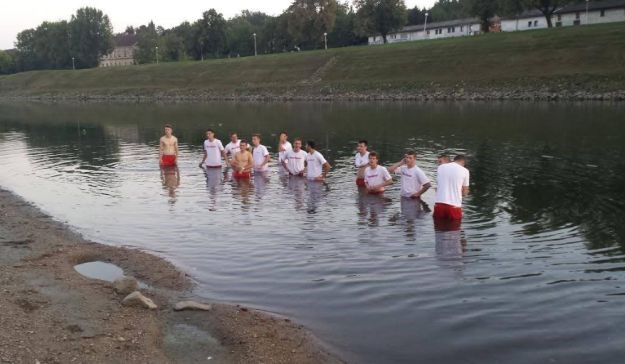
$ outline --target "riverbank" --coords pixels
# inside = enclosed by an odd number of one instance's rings
[[[134,249],[108,246],[86,241],[63,224],[56,222],[28,203],[6,191],[0,189],[0,284],[2,288],[0,307],[3,313],[0,317],[0,362],[15,363],[122,362],[144,363],[195,362],[232,363],[255,362],[284,363],[337,363],[341,361],[327,352],[316,339],[301,326],[286,318],[234,305],[212,303],[209,311],[174,311],[173,306],[180,301],[194,299],[191,279],[162,258]],[[133,276],[146,285],[141,291],[159,307],[153,310],[121,305],[124,296],[116,293],[111,283],[84,277],[74,269],[74,265],[93,261],[109,262],[121,267],[126,275]]]
[[[473,37],[399,43],[380,46],[363,46],[297,53],[290,53],[197,62],[182,62],[71,71],[35,71],[0,77],[0,99],[15,100],[102,102],[106,101],[143,102],[200,102],[216,100],[269,101],[436,100],[600,100],[625,101],[625,22],[578,27],[567,27],[520,32],[487,34]]]

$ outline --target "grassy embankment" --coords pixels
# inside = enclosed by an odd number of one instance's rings
[[[510,33],[487,34],[480,36],[404,43],[380,46],[366,46],[232,59],[223,59],[200,62],[185,62],[74,71],[38,71],[0,77],[0,97],[50,95],[74,96],[79,95],[120,96],[151,95],[211,95],[215,97],[234,95],[283,95],[316,96],[346,94],[357,94],[429,92],[474,92],[499,90],[566,92],[572,93],[581,91],[598,93],[625,90],[625,23],[562,28]]]

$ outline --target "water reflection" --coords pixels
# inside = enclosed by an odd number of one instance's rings
[[[167,190],[168,197],[170,198],[169,200],[172,204],[176,202],[176,191],[180,184],[180,172],[178,166],[171,166],[167,167],[161,167],[161,179],[163,187]]]
[[[380,223],[380,217],[385,211],[388,206],[393,200],[381,194],[369,194],[363,189],[359,189],[357,204],[358,208],[359,224],[362,225],[367,225],[371,227],[377,227]]]
[[[315,214],[321,204],[325,202],[325,198],[330,189],[329,185],[324,181],[318,181],[306,180],[306,184],[308,192],[307,213],[311,214]]]
[[[209,211],[216,211],[218,204],[218,197],[222,190],[223,173],[221,168],[204,168],[204,172],[206,180],[206,188],[209,194],[209,198],[207,206]]]
[[[295,211],[306,211],[306,205],[305,201],[307,180],[303,177],[297,176],[287,176],[286,182],[288,191],[290,195],[292,195]]]

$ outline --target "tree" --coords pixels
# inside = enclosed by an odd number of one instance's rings
[[[359,26],[363,34],[373,32],[378,33],[382,36],[384,43],[387,43],[387,36],[390,32],[401,29],[406,22],[406,7],[403,0],[355,0],[355,3],[360,24]]]
[[[424,8],[425,9],[420,9],[416,6],[413,8],[408,10],[407,13],[407,20],[406,25],[415,25],[424,24],[425,22],[425,13],[428,11]]]
[[[468,13],[475,16],[479,17],[481,25],[481,30],[486,33],[490,31],[490,19],[498,13],[500,9],[500,2],[503,0],[466,0],[465,5],[468,9]]]
[[[222,14],[217,12],[215,9],[211,9],[203,13],[203,17],[197,21],[194,25],[196,44],[196,49],[199,48],[200,57],[207,55],[214,57],[220,57],[225,53],[226,45],[226,22]]]
[[[151,20],[147,26],[143,25],[136,29],[137,43],[137,51],[135,54],[135,61],[139,64],[156,63],[156,48],[159,44],[159,35],[157,32],[157,28]]]
[[[16,58],[14,52],[10,51],[4,51],[0,50],[0,74],[11,74],[17,72],[17,67]]]
[[[70,45],[71,53],[77,60],[76,66],[80,68],[98,67],[100,57],[113,51],[113,33],[111,24],[109,18],[101,11],[97,9],[89,7],[85,7],[78,10],[71,18],[69,25]]]
[[[238,15],[227,21],[226,33],[228,53],[233,56],[245,56],[254,54],[253,34],[257,34],[257,49],[260,54],[266,52],[266,46],[267,40],[264,30],[270,17],[262,12],[252,12],[245,10]]]
[[[338,4],[335,0],[295,0],[286,11],[289,34],[298,45],[302,48],[308,49],[322,47],[324,40],[324,33],[328,33],[332,31],[335,23]]]
[[[466,6],[459,0],[438,0],[430,10],[430,16],[428,21],[444,21],[464,18],[468,16]]]
[[[356,31],[356,14],[352,8],[346,4],[339,4],[337,8],[335,24],[333,30],[328,35],[328,47],[342,47],[361,44],[366,44],[367,38],[359,35]]]
[[[508,0],[511,1],[521,1],[525,8],[534,8],[539,10],[545,17],[549,28],[553,27],[552,21],[552,17],[554,12],[563,6],[568,4],[575,3],[583,2],[585,0]]]

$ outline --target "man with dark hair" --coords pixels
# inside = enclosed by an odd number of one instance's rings
[[[385,167],[378,165],[378,154],[373,151],[369,153],[369,166],[365,170],[364,175],[365,181],[365,185],[369,194],[381,194],[385,191],[385,187],[393,184],[393,180],[388,171]]]
[[[469,185],[470,173],[465,167],[466,159],[463,155],[459,155],[454,158],[454,162],[442,164],[438,167],[437,174],[437,182],[436,201],[433,215],[435,220],[448,221],[456,222],[459,229],[459,223],[462,218],[462,199],[469,194]]]
[[[305,168],[305,162],[307,157],[307,153],[301,149],[302,145],[302,139],[296,138],[293,144],[293,149],[286,152],[282,164],[285,169],[290,175],[299,176],[303,176]]]
[[[240,141],[236,132],[231,132],[230,135],[230,141],[225,147],[225,153],[227,158],[226,160],[226,164],[229,164],[229,162],[236,154],[240,149]]]
[[[177,160],[179,152],[178,144],[178,140],[173,134],[173,129],[171,124],[165,124],[163,128],[164,128],[164,135],[160,138],[159,147],[159,164],[164,167],[169,167],[177,165]]]
[[[416,164],[416,152],[411,150],[410,149],[402,160],[392,165],[389,169],[389,173],[396,173],[401,179],[401,189],[400,196],[406,198],[419,198],[431,187],[431,183],[425,174]]]
[[[261,138],[260,134],[253,134],[252,137],[253,149],[252,156],[253,154],[254,172],[266,172],[268,169],[268,165],[270,158],[269,152],[265,146],[261,144]]]
[[[204,150],[204,156],[200,164],[199,163],[200,168],[222,168],[222,158],[226,160],[225,150],[221,141],[215,138],[215,132],[211,129],[206,130],[206,139],[203,146]]]
[[[306,148],[308,153],[306,159],[307,171],[306,175],[309,180],[322,181],[326,178],[327,174],[331,167],[331,166],[326,160],[321,153],[315,150],[316,144],[313,140],[307,142]]]
[[[452,162],[449,156],[450,155],[444,154],[440,154],[437,158],[437,164],[440,165]]]
[[[253,158],[251,154],[248,149],[247,141],[241,139],[240,144],[240,150],[232,157],[233,178],[238,179],[250,179],[251,173],[253,166]]]
[[[359,140],[357,146],[357,152],[354,159],[354,162],[357,169],[357,177],[356,182],[357,186],[361,187],[365,187],[364,171],[369,165],[369,153],[367,150],[368,146],[368,142],[365,140]]]
[[[278,154],[278,163],[282,165],[284,160],[285,160],[285,156],[287,152],[293,149],[291,144],[288,140],[288,135],[285,131],[281,131],[279,135]]]

